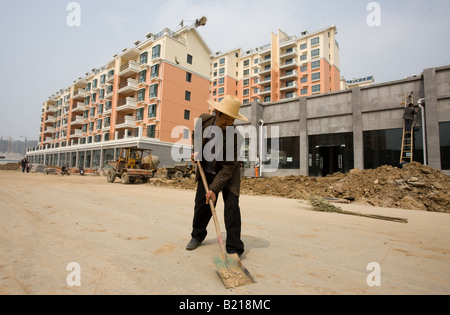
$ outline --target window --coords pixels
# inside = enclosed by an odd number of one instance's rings
[[[248,86],[249,84],[249,79],[245,79],[243,82],[243,86]]]
[[[101,86],[103,83],[104,85],[106,80],[106,76],[104,73],[100,78],[100,82]]]
[[[246,96],[250,95],[249,94],[249,89],[244,89],[243,91],[243,95]]]
[[[224,88],[222,87],[223,88],[219,88],[218,91],[219,95],[223,95],[224,93]]]
[[[99,104],[98,107],[98,113],[99,115],[103,114],[103,104]]]
[[[193,57],[192,56],[188,54],[187,57],[187,63],[192,65],[193,63]]]
[[[305,88],[301,89],[301,95],[306,95],[308,92],[308,88]]]
[[[150,138],[155,138],[155,125],[148,125],[147,128],[147,137]]]
[[[312,69],[316,69],[320,68],[320,61],[313,61],[315,62],[311,62],[311,69],[314,70]]]
[[[189,129],[184,129],[183,132],[183,139],[189,139],[189,135],[190,135]]]
[[[225,63],[225,58],[224,57],[219,60],[219,65],[224,65]]]
[[[144,118],[144,108],[138,108],[136,111],[136,120],[138,121],[142,121]]]
[[[219,75],[221,75],[225,74],[225,68],[223,67],[221,68],[219,68]]]
[[[87,129],[88,125],[87,124],[83,124],[82,128],[82,132],[85,133],[87,132]]]
[[[147,70],[144,70],[140,72],[139,75],[139,83],[142,83],[146,81]]]
[[[287,92],[286,94],[286,98],[291,98],[295,97],[295,96],[294,92]]]
[[[320,55],[320,49],[316,49],[311,51],[311,56],[312,58],[317,57]]]
[[[94,122],[90,122],[89,125],[89,131],[93,131],[94,127]]]
[[[301,54],[300,60],[303,61],[307,60],[307,54],[303,54],[302,56]]]
[[[96,102],[96,99],[97,93],[93,93],[91,97],[91,101],[92,103]]]
[[[313,73],[311,76],[311,81],[316,81],[320,80],[320,72],[315,72],[317,73]]]
[[[90,117],[96,116],[95,115],[95,107],[92,107],[90,110]]]
[[[158,94],[158,84],[154,84],[150,86],[150,95],[149,93],[150,98],[156,98]]]
[[[243,71],[243,75],[245,76],[249,76],[249,70],[247,69]]]
[[[94,79],[96,80],[93,80],[92,88],[94,89],[97,88],[98,80],[99,79]]]
[[[185,100],[187,101],[191,101],[191,92],[187,91],[185,91]]]
[[[84,111],[83,118],[85,118],[85,119],[89,117],[89,110],[85,110],[87,111]]]
[[[300,46],[300,50],[308,49],[307,48],[307,44],[305,43],[306,44],[301,44]]]
[[[223,85],[224,84],[224,80],[226,80],[222,77],[221,79],[220,77],[218,81],[219,85]]]
[[[311,40],[311,46],[313,46],[318,45],[320,41],[319,37],[317,37],[312,39]]]
[[[264,102],[270,102],[271,101],[271,97],[270,96],[266,96],[265,98],[264,96]]]
[[[88,95],[85,99],[85,105],[89,105],[90,103],[90,98]]]
[[[145,100],[145,88],[143,89],[138,90],[138,102],[144,102]]]
[[[188,72],[186,74],[186,81],[188,82],[192,82],[192,74]]]
[[[161,45],[158,45],[152,48],[152,59],[154,59],[160,57],[160,53]]]
[[[99,96],[99,100],[103,100],[105,95],[105,90],[103,89],[101,90],[100,91]]]
[[[184,113],[184,119],[186,120],[190,120],[190,111],[189,110],[185,110]]]
[[[321,87],[319,83],[318,85],[313,85],[312,88],[312,93],[316,93],[320,92]]]
[[[243,62],[243,66],[245,67],[249,66],[250,62],[250,60],[248,59]]]
[[[307,66],[306,65],[301,67],[301,72],[306,72],[307,70]]]
[[[301,83],[307,83],[308,81],[308,77],[306,76],[301,78]]]
[[[140,62],[141,66],[143,64],[147,64],[148,56],[148,52],[145,52],[141,54],[140,57]]]
[[[98,130],[102,129],[102,120],[100,119],[101,120],[97,120],[97,127],[96,125],[97,129]]]
[[[159,76],[159,64],[152,66],[151,69],[151,78],[154,78]]]
[[[86,87],[86,92],[92,91],[91,90],[91,83],[88,83]]]
[[[153,104],[148,106],[148,116],[149,120],[151,118],[155,118],[156,116],[156,104]]]

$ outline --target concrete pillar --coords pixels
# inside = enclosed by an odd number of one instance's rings
[[[354,158],[354,168],[358,168],[362,170],[364,169],[364,151],[363,138],[362,115],[362,105],[361,88],[353,88],[352,91],[352,99],[353,121],[353,136]]]
[[[299,98],[299,128],[300,132],[299,136],[300,140],[300,175],[307,176],[309,175],[309,146],[308,142],[307,123],[307,101],[306,97]]]
[[[441,163],[440,146],[439,121],[438,104],[436,86],[436,69],[426,69],[423,76],[424,84],[425,103],[426,121],[426,136],[428,156],[428,165],[437,169],[441,169],[442,165]]]

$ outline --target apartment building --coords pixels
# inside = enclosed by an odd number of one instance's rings
[[[116,159],[118,148],[128,145],[138,145],[157,150],[165,146],[164,156],[169,156],[168,149],[173,143],[190,145],[189,131],[194,127],[194,119],[209,109],[207,101],[209,97],[209,64],[211,52],[194,27],[183,27],[175,32],[165,29],[157,34],[148,34],[145,40],[135,42],[133,47],[125,49],[119,54],[115,55],[107,64],[86,74],[73,82],[73,85],[54,94],[43,105],[41,119],[41,130],[39,147],[33,149],[37,162],[54,165],[68,164],[72,167],[103,167],[107,161]]]
[[[211,68],[211,99],[220,101],[222,97],[228,94],[233,94],[240,98],[244,104],[258,100],[262,102],[275,102],[286,99],[315,95],[328,92],[340,91],[339,45],[336,40],[337,29],[334,25],[326,29],[311,33],[304,31],[299,37],[291,36],[280,30],[276,34],[272,33],[270,43],[260,47],[243,52],[241,48],[223,53],[219,52],[212,55]]]

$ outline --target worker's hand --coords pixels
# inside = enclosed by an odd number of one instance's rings
[[[191,154],[191,159],[192,163],[197,164],[197,162],[198,152],[194,152],[196,153]]]
[[[212,191],[210,190],[206,195],[206,204],[210,204],[209,203],[211,200],[215,205],[216,199],[216,194]]]

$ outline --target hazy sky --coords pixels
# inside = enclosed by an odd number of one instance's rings
[[[76,1],[81,7],[81,26],[70,27],[67,23],[67,5],[73,1],[59,0],[2,0],[0,12],[1,66],[0,91],[2,96],[0,120],[0,134],[5,137],[38,139],[41,104],[55,92],[71,85],[74,80],[97,67],[103,66],[124,48],[132,47],[134,41],[144,39],[148,32],[156,33],[167,27],[175,31],[182,20],[192,21],[204,15],[209,19],[207,25],[198,30],[212,51],[225,51],[237,48],[250,49],[270,43],[270,33],[280,29],[291,35],[299,35],[303,30],[314,31],[336,24],[339,33],[337,37],[340,47],[340,74],[348,79],[373,75],[377,83],[395,80],[422,73],[422,69],[450,64],[450,44],[448,33],[450,29],[450,0],[413,0],[377,1],[380,8],[380,25],[371,27],[367,23],[369,0],[320,0],[316,1],[288,0],[84,0]]]

